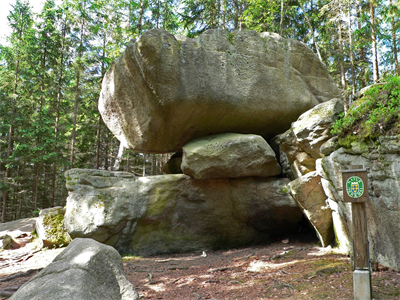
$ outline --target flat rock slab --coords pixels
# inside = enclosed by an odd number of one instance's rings
[[[4,223],[0,223],[0,236],[7,234],[11,236],[13,236],[13,232],[17,232],[18,236],[22,233],[28,233],[30,234],[35,228],[35,226],[37,218],[25,218],[27,219],[22,219],[14,221]]]
[[[273,177],[281,174],[281,169],[276,159],[274,152],[267,142],[260,136],[249,134],[243,134],[227,133],[225,134],[213,135],[193,140],[183,147],[183,157],[181,166],[183,173],[197,179],[220,178],[235,178],[251,176],[262,177]]]
[[[258,134],[268,139],[287,130],[300,115],[317,104],[340,96],[340,92],[330,76],[326,68],[308,46],[296,40],[282,38],[276,34],[251,31],[237,31],[230,33],[224,30],[208,30],[197,38],[193,39],[173,35],[161,29],[153,29],[145,32],[136,40],[130,42],[125,52],[112,65],[104,77],[99,102],[99,110],[105,123],[120,141],[127,147],[141,152],[156,153],[177,152],[189,141],[203,136],[229,132]]]

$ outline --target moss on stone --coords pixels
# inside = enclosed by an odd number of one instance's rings
[[[45,229],[46,234],[49,238],[49,241],[54,244],[60,246],[60,247],[68,245],[71,241],[71,239],[69,235],[64,228],[63,222],[64,220],[64,213],[62,209],[58,209],[58,213],[54,215],[50,214],[48,214],[44,217],[43,222]]]
[[[170,199],[168,191],[163,189],[164,188],[157,188],[154,194],[151,198],[149,204],[148,211],[148,215],[150,215],[155,216],[160,214],[164,211],[167,206]]]
[[[279,194],[285,195],[290,193],[290,190],[288,186],[287,185],[280,187],[280,189],[278,191]]]

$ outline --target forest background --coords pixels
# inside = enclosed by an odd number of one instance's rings
[[[119,143],[104,124],[97,109],[102,77],[112,62],[125,48],[130,39],[136,38],[144,31],[153,28],[162,28],[172,33],[195,37],[210,28],[223,28],[230,31],[250,29],[258,32],[269,31],[307,43],[326,65],[331,75],[343,92],[343,98],[346,102],[361,88],[384,79],[387,75],[399,75],[398,59],[400,20],[400,0],[213,0],[45,0],[41,13],[33,13],[29,0],[16,0],[7,16],[11,30],[0,49],[0,221],[4,222],[37,215],[39,209],[66,204],[67,193],[63,173],[70,168],[95,168],[105,170],[120,170],[132,172],[139,176],[162,174],[162,168],[171,154],[147,154],[126,150],[122,157],[118,158]]]

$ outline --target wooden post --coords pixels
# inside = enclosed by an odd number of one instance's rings
[[[354,299],[372,299],[371,281],[368,248],[367,222],[366,215],[366,203],[368,200],[368,192],[367,173],[363,166],[350,166],[350,170],[342,170],[343,188],[343,198],[344,202],[352,202],[352,218],[353,240],[353,253],[354,257],[353,274]]]
[[[365,202],[357,203],[353,202],[352,204],[353,236],[354,265],[354,269],[369,269],[368,244],[367,234],[366,211],[366,206]]]

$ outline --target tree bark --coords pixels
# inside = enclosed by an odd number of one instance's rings
[[[115,162],[113,168],[114,171],[119,171],[120,167],[120,164],[125,151],[125,148],[121,142],[120,141],[119,147],[118,154],[115,160]]]
[[[13,97],[11,105],[12,107],[11,112],[12,110],[12,115],[15,115],[16,111],[15,105],[15,101],[17,96],[18,84],[19,69],[20,63],[19,55],[17,52],[17,58],[14,81]],[[13,152],[14,140],[14,125],[13,118],[11,118],[10,123],[8,134],[7,160],[11,158]],[[9,197],[9,190],[10,189],[6,188],[3,193],[2,217],[2,223],[6,222]],[[11,168],[6,167],[5,182],[11,177]]]
[[[107,131],[105,139],[105,151],[104,149],[105,156],[104,169],[107,170],[108,170],[109,164],[109,159],[108,155],[109,157],[108,151],[109,153],[109,135]]]
[[[155,154],[151,154],[151,175],[156,175],[156,158]]]
[[[65,41],[66,35],[66,17],[64,20],[62,32],[61,55],[58,81],[56,101],[56,115],[55,122],[54,137],[55,135],[54,151],[57,152],[58,140],[59,123],[60,113],[60,106],[62,90],[62,86],[64,65]],[[56,162],[53,162],[52,181],[51,197],[51,201],[50,206],[53,207],[55,206],[55,192],[56,178],[57,166]]]
[[[80,95],[80,84],[81,68],[83,53],[82,49],[83,47],[83,34],[84,36],[83,30],[85,22],[82,18],[80,37],[80,43],[77,62],[76,71],[76,81],[75,92],[74,107],[73,128],[71,138],[70,156],[70,160],[71,168],[75,167],[74,166],[74,161],[76,134],[77,119],[78,111],[78,107]]]
[[[281,4],[280,19],[280,25],[279,34],[281,37],[283,32],[283,28],[284,12],[284,0],[281,0]]]
[[[146,155],[147,154],[143,153],[143,171],[142,176],[145,177],[146,175]]]
[[[341,87],[343,91],[346,91],[346,81],[345,77],[344,60],[343,42],[342,35],[342,29],[341,20],[339,20],[338,23],[338,35],[339,53],[340,57],[339,58],[340,69]]]
[[[35,163],[34,166],[33,187],[33,194],[34,210],[37,210],[38,205],[38,171],[39,167],[37,163]]]
[[[315,35],[315,31],[312,25],[310,20],[309,19],[303,6],[300,1],[298,1],[299,5],[302,10],[306,20],[308,26],[311,32],[314,46],[318,56],[319,59],[322,63],[322,58],[319,49],[316,39]]]
[[[391,26],[392,44],[392,49],[394,62],[395,70],[396,75],[400,76],[399,72],[399,68],[397,51],[396,34],[396,30],[395,26],[396,24],[393,14],[391,17]],[[390,0],[390,7],[392,7],[392,0]]]
[[[96,169],[100,169],[100,161],[101,135],[101,131],[102,121],[100,113],[98,117],[97,127],[97,131],[96,148]],[[106,32],[104,29],[103,36],[103,43],[102,54],[101,71],[102,77],[100,78],[103,78],[105,73],[105,63],[106,49],[106,45],[107,37]]]
[[[375,10],[372,1],[369,2],[370,6],[371,28],[372,49],[372,53],[373,71],[373,80],[376,84],[379,80],[379,73],[377,47],[376,37],[375,26]]]
[[[352,86],[352,95],[356,94],[355,93],[355,84],[356,86],[355,79],[354,63],[353,52],[352,34],[353,35],[351,28],[352,26],[351,17],[351,6],[349,6],[348,9],[348,17],[349,23],[348,30],[349,40],[349,44],[350,50],[349,48],[350,56],[351,68]]]
[[[140,35],[142,31],[142,21],[144,13],[145,5],[145,1],[148,1],[146,0],[142,0],[140,4],[140,10],[138,20],[138,24],[137,26],[138,30],[138,34]]]
[[[361,10],[360,6],[362,5],[357,5],[357,15],[358,25],[358,29],[360,29],[362,28],[361,19]],[[360,77],[361,85],[362,88],[366,86],[365,74],[364,69],[361,69],[360,73]],[[362,47],[359,47],[360,60],[361,62],[365,62],[365,54],[364,47],[360,46]]]
[[[338,23],[338,37],[339,55],[340,75],[341,81],[341,85],[343,97],[343,101],[345,113],[347,112],[348,108],[348,106],[346,98],[344,93],[346,92],[346,82],[344,64],[344,54],[343,47],[342,28],[341,21],[339,18]]]
[[[392,35],[392,39],[393,55],[395,67],[395,71],[396,75],[400,76],[399,68],[397,50],[396,36],[395,27],[395,21],[393,16],[391,17]]]

